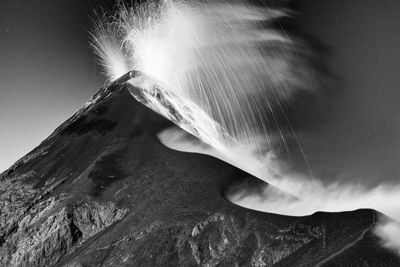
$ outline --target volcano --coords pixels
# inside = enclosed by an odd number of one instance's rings
[[[218,159],[205,155],[175,151],[163,146],[156,134],[174,124],[135,100],[128,91],[133,89],[131,85],[118,83],[103,88],[85,105],[36,148],[17,162],[0,176],[0,266],[7,266],[361,266],[400,266],[400,260],[398,256],[380,245],[380,240],[373,232],[379,212],[367,209],[337,213],[318,212],[307,217],[292,217],[249,210],[231,203],[224,197],[229,188],[248,186],[256,190],[264,182]]]

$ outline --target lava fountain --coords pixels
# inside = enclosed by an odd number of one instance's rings
[[[307,56],[309,51],[306,45],[300,40],[286,34],[275,26],[278,20],[289,15],[289,11],[270,7],[252,5],[238,1],[223,2],[211,1],[204,2],[192,1],[151,1],[130,9],[120,2],[118,11],[115,16],[99,20],[93,33],[93,45],[110,80],[114,80],[130,70],[136,70],[144,74],[132,76],[129,82],[142,90],[143,95],[131,90],[132,95],[217,150],[223,159],[272,184],[279,178],[277,174],[265,160],[273,154],[272,147],[277,143],[285,143],[281,122],[277,117],[284,112],[283,103],[290,101],[295,91],[302,90],[313,90],[315,86],[314,74]],[[242,157],[252,158],[253,164],[242,164]],[[159,104],[161,94],[164,102],[168,102],[168,107]],[[171,106],[176,114],[180,114],[180,119],[171,115]],[[269,130],[273,128],[278,129],[278,137]]]

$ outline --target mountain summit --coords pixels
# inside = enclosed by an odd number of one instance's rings
[[[307,217],[293,217],[252,211],[230,203],[224,196],[224,192],[233,185],[252,184],[256,186],[261,181],[234,167],[210,156],[176,151],[167,148],[157,139],[156,134],[173,124],[135,100],[129,93],[130,85],[117,85],[104,87],[83,107],[36,148],[17,162],[0,176],[0,266],[7,266],[360,266],[400,266],[400,259],[393,253],[381,247],[372,230],[376,222],[377,212],[373,210],[359,210],[351,212],[333,213],[319,212]]]

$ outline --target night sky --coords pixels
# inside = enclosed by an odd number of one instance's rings
[[[295,128],[315,175],[332,179],[339,177],[376,181],[384,179],[398,179],[400,172],[400,143],[399,139],[400,127],[400,74],[400,2],[393,0],[380,1],[370,0],[306,0],[297,2],[299,13],[295,21],[301,31],[317,40],[326,48],[324,62],[331,74],[329,85],[321,89],[320,98],[330,104],[315,110],[323,118],[314,121],[306,127]],[[87,101],[100,87],[104,81],[88,43],[89,37],[87,31],[91,26],[90,17],[96,1],[62,0],[45,0],[37,1],[3,0],[0,9],[0,28],[1,32],[0,55],[0,171],[5,169],[44,140],[54,129]]]

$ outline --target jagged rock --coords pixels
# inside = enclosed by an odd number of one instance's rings
[[[29,203],[34,199],[36,192],[31,185],[24,183],[23,180],[34,176],[35,173],[32,171],[22,175],[17,175],[15,174],[0,182],[0,244],[3,244],[5,236],[13,230],[20,219],[29,207]]]
[[[6,241],[0,249],[0,264],[3,266],[9,265],[16,266],[48,266],[57,263],[62,257],[71,252],[83,242],[96,234],[115,222],[123,218],[128,209],[118,209],[114,203],[106,203],[102,204],[95,201],[88,202],[76,207],[71,213],[63,204],[64,199],[55,200],[54,196],[33,206],[19,221],[15,231],[9,236]]]
[[[128,210],[129,209],[118,209],[114,203],[110,202],[103,204],[101,204],[95,201],[93,202],[86,203],[74,209],[74,221],[77,226],[82,233],[83,240],[85,240],[93,236],[107,227],[116,221],[120,220],[124,217]]]
[[[65,208],[60,208],[57,202],[52,198],[39,204],[27,214],[22,219],[19,223],[16,231],[8,237],[5,243],[0,250],[0,257],[2,265],[23,266],[47,266],[55,263],[64,255],[71,251],[81,234],[78,229],[74,225],[70,214],[68,214]]]

